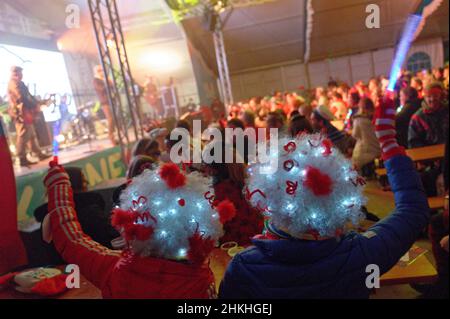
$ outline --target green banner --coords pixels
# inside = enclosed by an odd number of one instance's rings
[[[64,165],[64,166],[77,167],[81,168],[87,179],[90,187],[93,187],[105,181],[125,176],[126,168],[121,159],[120,147],[115,147],[110,149],[96,153],[90,156]],[[35,209],[47,201],[43,180],[48,170],[43,170],[34,173],[16,178],[18,209],[18,218],[19,228],[26,227],[29,223],[33,222],[33,214]]]

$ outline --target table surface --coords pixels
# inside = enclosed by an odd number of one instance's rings
[[[0,299],[49,299],[47,298],[56,299],[102,299],[101,291],[85,278],[81,274],[80,279],[80,288],[70,289],[63,293],[57,296],[53,297],[46,297],[30,294],[22,293],[18,291],[11,287],[7,287],[0,290]]]
[[[445,154],[445,144],[440,144],[436,145],[424,147],[411,149],[406,149],[406,153],[414,162],[418,162],[430,160],[435,160],[439,159],[444,158]],[[378,176],[383,176],[387,174],[386,168],[380,168],[375,170]]]
[[[424,254],[420,256],[410,264],[405,267],[403,267],[396,265],[390,270],[388,272],[381,276],[380,281],[381,286],[394,285],[417,283],[431,283],[435,281],[438,277],[437,272],[435,268]]]
[[[414,161],[417,162],[417,161],[432,160],[436,159],[443,158],[445,154],[445,144],[439,144],[437,145],[430,146],[424,147],[411,149],[407,149],[406,152],[409,157]]]

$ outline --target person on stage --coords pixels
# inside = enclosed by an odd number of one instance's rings
[[[8,94],[10,106],[9,113],[15,124],[17,136],[16,147],[17,152],[20,162],[20,166],[27,167],[35,163],[28,160],[26,156],[26,144],[30,144],[32,152],[36,154],[40,161],[45,160],[51,156],[42,153],[36,141],[36,135],[33,123],[35,116],[40,103],[32,96],[23,81],[23,68],[14,65],[11,69],[11,75],[8,87]]]
[[[163,114],[163,111],[162,106],[159,99],[159,91],[157,85],[156,85],[154,77],[150,76],[147,76],[144,86],[145,88],[145,94],[144,96],[146,101],[149,105],[151,107],[153,114],[157,116],[155,117],[158,119],[162,118]]]
[[[94,79],[93,84],[100,103],[102,107],[102,110],[107,120],[108,126],[108,132],[110,141],[113,145],[117,145],[118,143],[114,136],[115,127],[113,118],[112,109],[109,103],[107,88],[106,89],[104,74],[103,69],[101,65],[97,65],[94,69]]]

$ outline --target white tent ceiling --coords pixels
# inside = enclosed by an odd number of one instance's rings
[[[421,0],[341,0],[337,1],[325,0],[312,0],[313,13],[313,24],[311,38],[310,61],[332,58],[382,48],[395,46],[399,39],[407,17]],[[254,68],[277,64],[303,60],[305,51],[305,21],[306,17],[305,8],[306,0],[276,0],[278,1],[264,3],[260,5],[235,9],[224,30],[225,41],[231,74]],[[434,37],[448,39],[449,29],[448,0],[444,0],[436,12],[428,19],[427,23],[418,40]],[[188,37],[202,52],[209,63],[214,64],[214,56],[211,49],[213,44],[210,34],[203,30],[200,17],[183,22],[187,31]],[[368,29],[365,24],[367,15],[366,8],[370,4],[376,4],[380,6],[381,29]]]
[[[310,57],[311,61],[394,46],[398,40],[406,18],[420,0],[313,0],[312,5],[314,10]],[[305,8],[306,0],[269,0],[258,5],[235,8],[224,30],[227,53],[231,74],[271,65],[302,61],[305,49]],[[173,22],[163,0],[118,0],[119,8],[127,41],[132,57],[137,59],[156,46],[162,49],[167,47],[173,51],[181,51],[185,46],[185,37],[180,27]],[[83,41],[75,41],[74,47],[95,54],[95,48],[85,0],[38,0],[0,0],[8,2],[20,7],[27,13],[48,23],[48,27],[57,37],[66,33],[64,9],[67,3],[78,3],[84,12],[85,22],[80,30],[70,30],[69,34],[77,34]],[[211,35],[202,24],[201,17],[183,21],[182,25],[189,40],[201,53],[210,67],[215,70],[215,58]],[[429,19],[419,39],[438,37],[448,39],[448,0],[444,0],[441,6]],[[381,9],[381,29],[369,29],[365,28],[366,6],[372,3],[378,4]],[[189,57],[182,53],[183,65],[188,63]],[[182,75],[184,71],[182,67],[178,72]]]
[[[406,20],[409,14],[413,12],[420,0],[341,0],[337,1],[321,0],[313,0],[314,14],[314,21],[311,45],[311,58],[314,60],[351,54],[387,47],[395,46],[399,39]],[[426,26],[417,40],[434,37],[448,38],[449,29],[448,0],[444,0],[438,9],[427,21]],[[376,4],[380,7],[381,29],[369,29],[364,25],[367,16],[366,9],[367,4]]]

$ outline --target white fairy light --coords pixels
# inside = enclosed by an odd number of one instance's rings
[[[167,232],[164,230],[163,229],[160,233],[160,235],[162,238],[166,238],[167,236]]]
[[[286,204],[286,209],[289,210],[293,210],[295,208],[294,204],[290,203],[287,205]]]
[[[181,258],[185,258],[187,254],[187,250],[184,248],[182,248],[178,250],[178,257]]]

